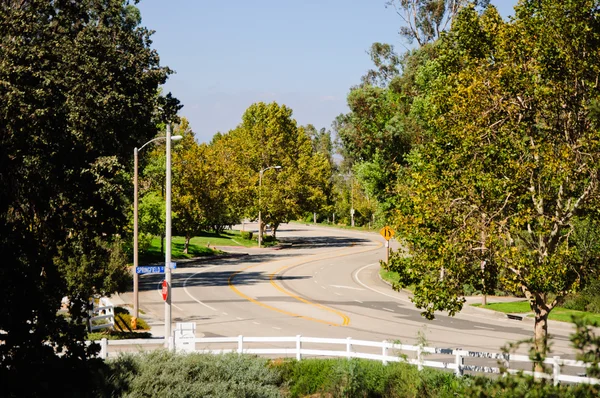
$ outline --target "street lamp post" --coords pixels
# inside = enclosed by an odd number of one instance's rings
[[[171,324],[172,320],[171,305],[172,300],[171,293],[171,128],[170,123],[167,123],[166,130],[166,227],[165,234],[166,238],[165,263],[165,278],[167,286],[167,296],[165,302],[165,347],[170,348],[169,342],[171,337]]]
[[[166,137],[157,137],[142,145],[140,148],[134,148],[134,215],[133,248],[133,260],[134,264],[133,275],[134,301],[134,315],[132,318],[132,327],[136,327],[138,315],[139,315],[139,277],[137,273],[137,268],[139,264],[138,239],[138,154],[146,145],[159,140],[166,139]],[[181,134],[176,136],[172,136],[170,141],[174,141],[182,139]]]
[[[262,185],[262,181],[263,173],[268,170],[271,169],[280,169],[283,167],[279,165],[276,166],[270,166],[260,170],[259,173],[259,195],[258,228],[258,247],[261,248],[262,242],[262,229],[261,208],[261,199]]]

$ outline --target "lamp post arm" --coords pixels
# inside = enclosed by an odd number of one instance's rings
[[[138,152],[142,150],[144,147],[153,142],[160,140],[166,139],[166,136],[159,136],[161,137],[156,137],[142,145],[139,149],[137,149]],[[177,136],[172,136],[170,137],[172,141],[174,141],[179,140],[183,138],[181,135],[175,135]]]

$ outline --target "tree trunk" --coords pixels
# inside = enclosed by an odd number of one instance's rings
[[[534,348],[536,357],[542,360],[546,358],[548,347],[548,316],[552,307],[548,306],[545,300],[545,295],[538,293],[532,293],[524,287],[522,287],[524,293],[530,304],[530,306],[535,315],[534,322]],[[544,370],[543,362],[536,362],[533,370],[537,372],[543,372]]]
[[[185,237],[185,241],[183,253],[186,254],[188,254],[189,243],[191,238],[190,236],[186,235]]]
[[[274,223],[272,226],[272,236],[275,240],[276,238],[276,232],[278,228],[279,224],[278,223]]]
[[[535,317],[535,321],[534,332],[535,340],[534,345],[536,354],[541,355],[542,358],[545,358],[547,353],[548,335],[548,318],[549,312],[543,308],[539,308],[539,305],[536,310]],[[536,363],[534,370],[539,372],[543,372],[544,370],[543,364],[539,363]]]

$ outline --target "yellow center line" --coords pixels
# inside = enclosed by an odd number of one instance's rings
[[[237,294],[247,300],[264,308],[271,310],[294,317],[335,326],[341,326],[341,324],[326,321],[294,313],[275,307],[269,305],[261,302],[253,298],[248,296],[237,289],[233,284],[233,279],[236,275],[249,269],[259,265],[253,265],[236,272],[231,275],[228,280],[229,287]]]
[[[264,308],[295,317],[326,324],[334,326],[345,326],[349,325],[350,320],[348,316],[339,311],[305,299],[286,290],[280,286],[275,281],[275,275],[285,269],[308,263],[338,257],[334,254],[330,253],[327,255],[316,258],[312,258],[282,267],[270,274],[270,281],[271,285],[281,292],[299,301],[316,307],[338,315],[342,318],[342,323],[335,323],[315,318],[304,316],[274,307],[261,302],[246,295],[240,291],[234,286],[233,281],[236,275],[249,269],[259,266],[264,264],[253,265],[233,273],[228,280],[229,287],[237,294],[247,300]],[[373,248],[368,248],[341,256],[342,257],[379,249],[384,245],[380,242],[377,242],[377,247]],[[334,251],[345,250],[345,248]]]

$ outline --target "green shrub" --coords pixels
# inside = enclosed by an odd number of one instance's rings
[[[252,240],[253,236],[253,232],[249,231],[240,231],[240,234],[242,238],[248,240]]]
[[[319,359],[307,359],[300,361],[291,360],[280,363],[276,367],[280,368],[283,377],[288,384],[290,397],[300,397],[324,391],[327,384],[333,373],[333,363],[337,360]]]
[[[233,354],[221,355],[197,354],[179,355],[163,350],[159,350],[148,353],[133,355],[123,355],[116,359],[107,362],[111,370],[110,375],[112,391],[107,391],[107,396],[141,397],[154,396],[198,397],[280,397],[281,375],[275,368],[267,366],[268,360],[253,356]]]
[[[271,235],[264,235],[262,241],[264,243],[272,243],[276,241],[276,239]]]
[[[93,341],[97,341],[105,338],[108,340],[139,339],[147,339],[152,338],[151,334],[147,332],[132,332],[126,331],[124,332],[120,331],[108,330],[104,330],[99,332],[91,332],[87,334],[86,340]]]
[[[132,316],[127,309],[120,307],[114,307],[115,315],[115,329],[123,331],[130,331],[131,327],[131,322]],[[150,330],[149,325],[142,319],[138,317],[137,320],[137,326],[135,330]]]

